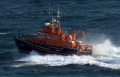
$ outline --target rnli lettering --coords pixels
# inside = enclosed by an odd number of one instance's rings
[[[38,32],[38,37],[41,37],[41,32]]]
[[[57,36],[52,35],[51,38],[55,40],[57,40]]]
[[[38,32],[38,37],[41,38],[45,38],[57,40],[58,38],[59,37],[55,35],[49,36],[47,36],[49,35],[44,33]]]
[[[48,35],[40,32],[38,32],[38,37],[43,38],[48,38]]]

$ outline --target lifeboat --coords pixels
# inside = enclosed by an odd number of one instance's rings
[[[52,21],[49,23],[45,23],[44,29],[42,30],[38,30],[35,36],[29,37],[28,36],[24,34],[20,34],[16,36],[14,36],[14,40],[20,53],[24,53],[28,54],[33,50],[34,50],[40,54],[43,55],[50,54],[67,55],[92,55],[92,45],[86,45],[81,41],[77,41],[76,39],[76,35],[77,33],[81,33],[84,39],[86,39],[86,37],[84,31],[80,30],[74,30],[72,34],[69,34],[66,30],[62,30],[60,27],[59,17],[59,11],[57,15],[57,20],[56,20],[52,18]]]

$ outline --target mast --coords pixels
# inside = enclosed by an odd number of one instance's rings
[[[51,21],[53,24],[53,18],[52,9],[50,5],[50,1],[49,3],[49,16],[51,17],[52,21]]]
[[[51,13],[50,10],[51,12],[50,7],[50,1],[49,3],[49,16],[51,16]]]
[[[57,17],[57,24],[60,28],[60,21],[59,23],[60,16],[59,5],[58,6]]]
[[[49,16],[50,16],[52,20],[51,21],[52,25],[53,24],[57,23],[55,24],[60,27],[60,20],[59,22],[60,16],[59,5],[58,5],[57,18],[55,19],[53,18],[52,9],[50,5],[50,1],[49,4]]]

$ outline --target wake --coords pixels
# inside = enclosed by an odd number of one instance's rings
[[[32,65],[41,65],[56,66],[61,66],[71,64],[83,65],[87,64],[92,65],[96,65],[100,67],[110,68],[115,69],[120,69],[120,47],[117,47],[111,44],[110,40],[108,40],[110,39],[106,40],[103,42],[99,44],[94,45],[93,51],[93,55],[88,56],[82,55],[84,56],[75,56],[77,55],[69,56],[53,55],[47,55],[43,56],[39,55],[35,52],[33,51],[28,55],[24,57],[17,60],[15,61],[24,61],[25,63],[15,65],[11,65],[14,67],[18,67]]]

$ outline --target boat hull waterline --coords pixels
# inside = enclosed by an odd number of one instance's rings
[[[47,45],[43,44],[38,44],[30,42],[30,41],[17,38],[14,38],[14,40],[20,53],[30,54],[29,53],[33,51],[31,50],[34,50],[41,55],[55,54],[60,55],[66,55],[64,56],[73,55],[80,55],[78,56],[83,55],[92,55],[92,50],[86,50],[76,49],[64,47],[60,47]]]

